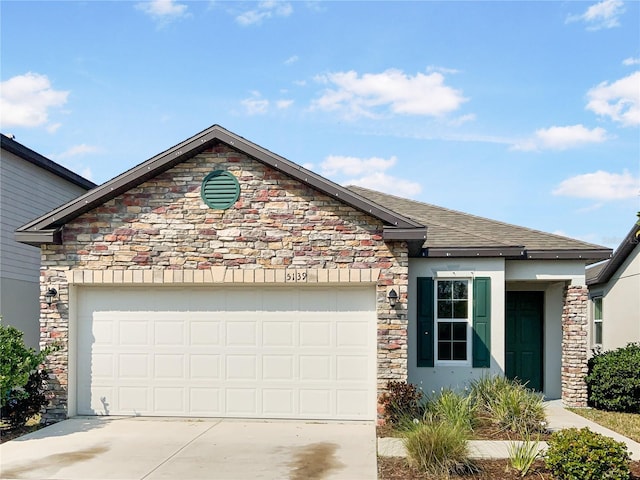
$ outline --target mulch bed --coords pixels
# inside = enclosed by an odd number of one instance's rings
[[[21,436],[32,432],[44,427],[46,425],[37,424],[35,425],[12,428],[5,426],[0,426],[0,444]]]
[[[517,480],[522,478],[519,472],[509,467],[509,459],[501,459],[497,460],[473,460],[476,471],[461,475],[451,475],[451,480],[459,479],[490,480],[500,479],[505,480]],[[378,480],[440,480],[436,477],[430,476],[420,472],[407,463],[407,459],[396,457],[378,457]],[[543,460],[537,460],[526,478],[532,478],[538,480],[553,480],[554,476],[545,468]],[[640,462],[634,460],[631,464],[631,475],[630,480],[640,480]]]

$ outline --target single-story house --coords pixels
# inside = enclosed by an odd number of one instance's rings
[[[14,238],[15,229],[27,222],[84,193],[97,185],[90,181],[17,142],[12,136],[0,134],[0,312],[3,324],[13,326],[22,331],[25,344],[34,349],[39,349],[40,333],[39,319],[40,315],[39,293],[40,289],[40,249],[17,242]]]
[[[214,125],[15,231],[18,241],[42,247],[41,295],[53,286],[59,294],[50,305],[42,301],[41,321],[42,341],[62,346],[49,360],[56,377],[55,397],[47,413],[49,421],[75,415],[141,415],[366,420],[377,419],[378,400],[389,380],[408,380],[428,391],[444,385],[458,385],[487,373],[502,373],[528,381],[530,386],[572,405],[586,405],[587,317],[586,263],[610,257],[611,249],[489,220],[363,189],[342,187],[221,127]]]
[[[604,351],[611,350],[625,346],[632,342],[640,342],[640,223],[636,223],[615,251],[612,258],[594,265],[587,268],[586,279],[590,300],[590,319],[589,342],[591,349],[598,349]]]

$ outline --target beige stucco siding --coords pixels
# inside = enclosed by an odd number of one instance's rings
[[[631,342],[640,342],[640,246],[636,245],[634,249],[608,282],[603,285],[598,285],[590,289],[590,297],[603,296],[603,341],[602,346],[603,350],[610,350],[625,346]],[[590,345],[593,345],[593,319],[592,302],[590,302],[591,308],[589,319],[591,323],[590,334]]]

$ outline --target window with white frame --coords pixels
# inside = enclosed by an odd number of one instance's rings
[[[465,279],[438,279],[435,286],[436,336],[436,358],[438,363],[468,363],[470,359],[471,300],[470,281]]]
[[[592,299],[593,305],[593,339],[592,343],[595,345],[602,345],[603,322],[603,318],[602,297],[595,297]]]

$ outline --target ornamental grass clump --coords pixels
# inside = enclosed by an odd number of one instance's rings
[[[472,382],[470,395],[480,418],[494,425],[499,430],[516,433],[523,435],[529,433],[537,433],[545,431],[547,423],[543,403],[543,397],[520,383],[500,376],[485,378]]]
[[[438,395],[434,398],[430,399],[426,406],[426,413],[436,419],[456,425],[470,432],[473,430],[475,415],[475,406],[470,397],[454,391],[450,389],[442,389]]]
[[[509,462],[511,467],[519,472],[521,477],[525,477],[530,471],[536,459],[540,457],[540,444],[539,437],[534,440],[533,441],[529,432],[522,432],[523,441],[516,441],[510,442],[508,446]]]
[[[557,479],[562,480],[628,480],[630,476],[630,457],[625,444],[591,431],[586,427],[582,429],[571,428],[554,432],[548,442],[548,447],[545,457],[546,465]]]
[[[468,455],[468,430],[456,424],[438,420],[426,414],[424,419],[413,428],[405,433],[403,441],[408,456],[409,462],[421,471],[438,478],[449,478],[450,474],[462,473],[470,470],[471,464]]]

